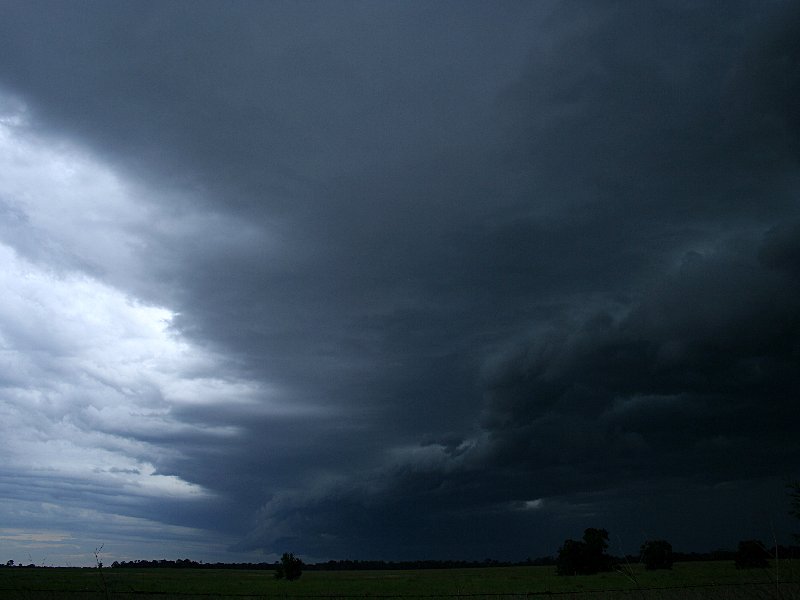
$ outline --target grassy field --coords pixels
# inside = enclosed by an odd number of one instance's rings
[[[800,600],[800,561],[780,561],[777,574],[782,583],[777,583],[775,565],[765,570],[736,570],[731,562],[677,563],[671,571],[647,572],[637,564],[618,572],[605,573],[592,576],[558,577],[553,567],[508,567],[446,570],[305,572],[300,580],[293,582],[275,580],[269,571],[196,570],[188,569],[102,569],[102,575],[95,569],[0,569],[0,598],[37,600],[65,598],[75,600],[112,598],[129,600],[178,598],[182,600],[220,598],[368,598],[391,597],[418,598],[470,597],[476,600],[506,600],[525,598],[643,598],[647,599],[694,598],[779,598],[783,600]]]

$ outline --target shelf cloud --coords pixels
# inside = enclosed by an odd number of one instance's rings
[[[90,565],[100,544],[113,560],[176,558],[262,562],[289,550],[307,559],[523,559],[548,554],[589,526],[609,529],[615,554],[637,550],[646,537],[664,537],[678,550],[701,551],[793,532],[784,485],[799,476],[800,268],[798,10],[791,2],[663,2],[311,4],[284,2],[87,2],[80,5],[38,1],[5,5],[0,23],[0,440],[0,540],[15,561]]]

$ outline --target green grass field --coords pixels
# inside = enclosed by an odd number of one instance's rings
[[[111,598],[115,599],[224,598],[246,597],[257,598],[367,598],[392,597],[419,598],[470,597],[476,600],[508,600],[528,597],[583,598],[729,598],[734,599],[761,598],[800,599],[800,561],[780,561],[777,574],[782,583],[777,583],[774,562],[770,569],[736,570],[731,562],[677,563],[671,571],[647,572],[637,564],[622,572],[611,572],[590,576],[558,577],[553,567],[508,567],[446,570],[305,572],[299,581],[291,582],[275,580],[269,571],[202,570],[184,569],[102,569],[102,575],[95,569],[0,569],[0,598],[37,600],[66,598],[74,600]]]

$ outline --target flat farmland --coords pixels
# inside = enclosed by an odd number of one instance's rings
[[[589,576],[558,577],[553,567],[505,567],[437,570],[335,571],[306,571],[299,581],[290,582],[274,579],[271,571],[191,569],[80,569],[59,568],[45,569],[11,568],[0,569],[0,598],[33,600],[66,598],[74,600],[111,598],[131,600],[145,598],[189,600],[193,598],[308,598],[429,598],[516,599],[528,597],[589,598],[728,598],[732,599],[761,598],[800,599],[800,561],[782,561],[768,569],[736,570],[731,562],[676,563],[672,570],[648,572],[639,565],[626,566],[618,571]]]

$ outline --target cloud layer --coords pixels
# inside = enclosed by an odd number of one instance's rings
[[[636,549],[645,536],[667,536],[678,549],[702,550],[789,529],[782,485],[800,470],[797,442],[800,339],[800,213],[798,193],[797,11],[789,2],[759,3],[601,3],[336,5],[173,2],[8,5],[0,26],[0,256],[4,294],[0,302],[3,497],[9,500],[3,540],[51,544],[51,553],[80,563],[77,535],[87,522],[109,523],[91,533],[124,558],[147,558],[159,536],[197,557],[274,555],[288,549],[312,558],[518,558],[553,553],[562,540],[595,525],[616,532],[619,552]]]

